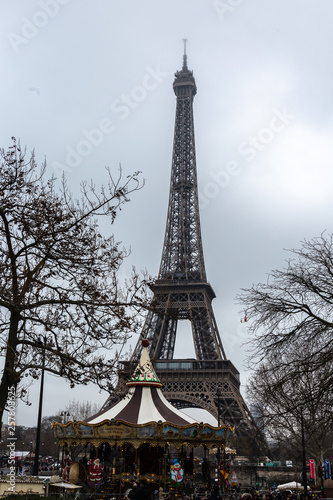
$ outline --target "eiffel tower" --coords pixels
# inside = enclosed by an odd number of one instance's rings
[[[177,99],[172,162],[169,202],[165,236],[161,262],[158,277],[151,287],[153,294],[152,309],[148,314],[140,337],[150,340],[149,352],[157,373],[163,385],[163,392],[166,398],[178,408],[204,408],[220,422],[235,425],[236,435],[245,435],[257,427],[240,393],[240,380],[239,373],[231,361],[227,359],[221,340],[211,304],[215,294],[206,277],[200,225],[193,113],[193,100],[197,90],[193,72],[187,68],[186,40],[184,40],[183,68],[175,74],[173,88]],[[192,330],[196,359],[173,359],[178,321],[190,321]],[[123,362],[123,368],[119,376],[123,381],[130,376],[141,351],[141,339],[139,339],[130,362]],[[108,401],[109,405],[112,401],[112,397]]]

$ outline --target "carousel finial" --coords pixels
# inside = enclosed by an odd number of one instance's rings
[[[132,376],[126,384],[128,387],[137,385],[161,387],[162,385],[155,371],[150,358],[148,350],[149,343],[149,339],[143,339],[141,342],[143,348],[139,362],[137,367]]]

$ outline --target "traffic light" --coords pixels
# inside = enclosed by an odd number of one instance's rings
[[[324,469],[322,465],[318,465],[318,475],[321,479],[323,477],[324,473]]]

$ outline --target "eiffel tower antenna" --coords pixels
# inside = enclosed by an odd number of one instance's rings
[[[187,70],[187,58],[186,49],[187,39],[183,39],[184,47],[183,64],[183,71],[186,70]]]
[[[203,408],[216,418],[221,417],[221,421],[235,426],[237,435],[249,436],[249,431],[257,431],[256,425],[240,393],[240,382],[239,373],[231,361],[227,359],[214,315],[212,304],[215,294],[206,276],[200,224],[193,110],[193,100],[197,90],[193,72],[187,69],[186,40],[184,40],[183,68],[176,72],[173,87],[176,98],[176,112],[169,198],[166,227],[160,267],[157,279],[151,286],[153,294],[152,309],[147,316],[141,336],[149,340],[149,353],[161,382],[164,384],[163,391],[166,398],[178,408]],[[178,321],[190,321],[195,354],[195,359],[174,359],[174,353]],[[131,362],[123,362],[123,369],[119,376],[123,378],[132,374]],[[132,355],[132,362],[139,358],[142,346],[140,338]]]

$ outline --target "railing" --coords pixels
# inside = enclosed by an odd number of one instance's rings
[[[203,361],[199,360],[185,359],[169,360],[165,359],[156,361],[152,360],[155,368],[158,373],[169,371],[174,372],[189,371],[214,372],[218,372],[231,373],[239,382],[240,378],[240,374],[230,360],[207,360]],[[137,362],[129,361],[122,361],[121,363],[123,372],[125,372],[131,375],[137,365]]]
[[[230,361],[216,360],[208,360],[204,361],[183,359],[185,360],[160,360],[156,361],[155,366],[157,371],[168,371],[166,370],[175,371],[206,371],[231,372],[239,381],[239,373],[232,363]]]

